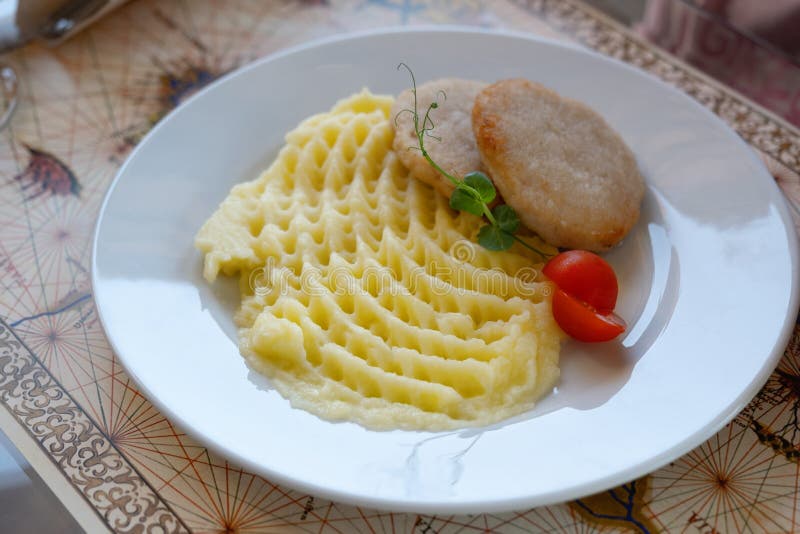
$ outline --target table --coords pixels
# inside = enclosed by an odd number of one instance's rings
[[[454,23],[517,30],[573,41],[635,65],[682,89],[728,122],[764,160],[795,207],[800,203],[800,130],[638,38],[598,12],[574,0],[503,0],[487,4],[441,0],[347,0],[292,2],[221,1],[163,2],[140,0],[128,5],[56,49],[30,45],[7,58],[21,75],[21,102],[11,128],[1,133],[0,158],[0,425],[86,530],[193,532],[218,531],[330,532],[595,531],[778,532],[800,530],[800,337],[796,329],[782,362],[758,396],[736,419],[698,448],[656,472],[603,493],[567,503],[513,513],[443,516],[387,513],[331,502],[275,485],[214,455],[177,429],[142,396],[116,360],[98,322],[92,300],[89,274],[91,233],[103,195],[125,157],[150,128],[189,95],[226,72],[274,50],[322,36],[389,25]]]

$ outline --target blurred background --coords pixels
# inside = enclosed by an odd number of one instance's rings
[[[637,34],[709,75],[734,88],[793,124],[800,126],[800,0],[582,0],[634,30]],[[125,2],[134,0],[0,0],[0,52],[34,40],[57,44]],[[13,73],[0,70],[0,84],[8,111],[14,90]],[[311,4],[325,3],[335,5],[337,0],[305,0]],[[402,0],[404,4],[415,4],[414,0]],[[475,1],[462,0],[466,5]]]
[[[800,0],[587,0],[587,2],[627,26],[634,28],[637,34],[713,77],[734,88],[793,124],[800,127]]]

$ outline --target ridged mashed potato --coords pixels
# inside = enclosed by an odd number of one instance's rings
[[[256,180],[236,186],[197,234],[196,245],[205,255],[204,275],[210,283],[221,273],[241,277],[242,305],[236,316],[241,352],[251,366],[269,377],[272,383],[293,405],[331,420],[350,420],[375,429],[398,428],[436,430],[492,423],[530,409],[538,397],[551,390],[557,379],[560,331],[552,318],[548,284],[536,281],[536,256],[521,248],[492,253],[474,243],[481,219],[449,209],[447,199],[411,177],[392,151],[393,134],[389,113],[393,99],[364,91],[338,103],[331,111],[308,118],[286,136],[286,143],[273,164]]]

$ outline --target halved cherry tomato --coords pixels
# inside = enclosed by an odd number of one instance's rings
[[[612,312],[605,314],[600,313],[595,309],[584,302],[570,295],[563,290],[557,289],[553,295],[552,306],[554,318],[563,331],[575,339],[585,342],[598,342],[609,341],[625,331],[627,325],[622,318]]]
[[[626,325],[623,319],[613,313],[618,294],[618,283],[613,269],[605,260],[593,253],[581,250],[572,250],[557,255],[546,264],[542,272],[558,286],[553,296],[552,307],[554,318],[565,333],[580,341],[591,342],[609,341],[626,330]]]

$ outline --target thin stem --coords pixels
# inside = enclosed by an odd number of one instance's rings
[[[493,215],[488,207],[488,205],[484,203],[482,203],[482,207],[483,211],[484,214],[491,224],[493,226],[497,226],[497,222]]]
[[[461,182],[456,178],[451,175],[445,171],[432,159],[424,148],[421,140],[420,144],[422,148],[422,154],[428,163],[433,166],[435,170],[436,170],[448,179],[454,186],[458,187]],[[465,185],[464,187],[470,187]]]
[[[526,242],[517,236],[513,234],[509,233],[511,237],[522,245],[532,251],[536,253],[545,259],[551,257],[550,255],[544,253]]]
[[[424,139],[427,123],[431,121],[431,129],[434,127],[430,115],[431,110],[435,108],[436,102],[432,102],[428,107],[424,116],[422,129],[419,128],[419,119],[417,94],[415,77],[412,70],[404,63],[399,63],[398,68],[403,67],[409,72],[412,82],[412,92],[414,99],[414,105],[413,118],[415,131],[417,135],[420,148],[423,156],[430,165],[449,180],[454,186],[458,187],[461,181],[450,174],[440,167],[429,155],[424,146]],[[475,196],[478,193],[468,186],[471,191]],[[489,213],[488,217],[491,217],[491,213]]]

